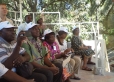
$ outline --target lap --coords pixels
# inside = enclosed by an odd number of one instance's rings
[[[10,82],[6,80],[2,78],[1,77],[0,82]]]
[[[73,56],[75,57],[71,58],[75,60],[75,63],[81,63],[81,58],[78,56]]]
[[[34,72],[30,75],[32,76],[30,76],[26,79],[34,79],[35,81],[36,82],[47,82],[47,77],[43,74],[35,72]]]
[[[53,74],[50,70],[44,69],[35,69],[34,72],[41,73],[45,75],[53,75]]]
[[[75,61],[72,57],[69,62],[74,68],[75,65]]]
[[[88,56],[89,57],[94,54],[94,51],[92,49],[89,49],[85,50],[78,50],[77,49],[76,54],[84,56]]]
[[[61,63],[52,62],[54,65],[60,69],[64,69],[63,68]]]

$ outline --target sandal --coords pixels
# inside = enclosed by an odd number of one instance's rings
[[[87,64],[95,65],[95,63],[93,62],[88,62]]]
[[[83,68],[82,69],[82,70],[91,71],[92,71],[92,69],[87,67]]]
[[[75,77],[70,79],[81,80],[81,78],[77,77]]]

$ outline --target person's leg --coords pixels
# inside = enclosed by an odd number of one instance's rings
[[[73,69],[72,68],[72,73],[71,78],[74,78],[74,70],[75,64],[75,60],[71,58],[69,62]]]
[[[95,65],[95,63],[91,61],[91,56],[88,60],[87,64],[90,64]]]
[[[33,72],[44,74],[47,78],[47,82],[53,82],[53,74],[50,70],[42,69],[37,69]]]
[[[63,69],[62,64],[58,63],[53,63],[55,66],[59,68],[59,73],[55,75],[54,74],[53,82],[62,82],[62,77]]]
[[[87,67],[88,57],[84,56],[83,63],[82,70],[91,71],[93,70]]]
[[[32,75],[27,78],[28,79],[34,79],[35,81],[36,82],[48,82],[47,79],[47,78],[44,74],[33,72]]]
[[[85,56],[83,58],[83,64],[82,68],[88,67],[87,66],[88,58]]]
[[[80,78],[76,76],[79,76],[75,74],[78,74],[81,63],[81,61],[80,57],[76,56],[75,55],[72,59],[72,61],[70,61],[70,62],[73,67],[73,72],[74,72],[71,77],[73,79],[80,80]],[[74,63],[74,67],[73,65]]]
[[[81,62],[81,61],[80,57],[76,56],[74,56],[73,59],[75,60],[75,64],[74,69],[75,74],[78,74],[80,68]]]

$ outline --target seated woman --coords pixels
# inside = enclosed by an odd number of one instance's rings
[[[68,32],[67,27],[61,27],[59,30],[58,35],[55,37],[57,38],[56,41],[58,43],[60,51],[62,52],[66,51],[68,53],[72,51],[74,49],[70,48],[67,48],[67,41],[65,39],[67,36]],[[71,57],[70,63],[73,68],[73,72],[72,70],[73,73],[71,77],[71,78],[76,80],[80,80],[80,78],[75,76],[77,74],[78,74],[79,69],[81,64],[81,60],[80,57],[76,56],[75,57],[73,53],[72,55],[72,59]]]
[[[83,57],[83,63],[82,70],[91,71],[92,71],[92,69],[87,67],[87,63],[89,58],[94,54],[94,52],[91,48],[90,46],[85,46],[82,42],[81,38],[79,36],[79,28],[76,28],[76,26],[73,30],[73,36],[71,40],[71,46],[74,50],[76,52],[74,53]]]
[[[53,62],[57,59],[61,58],[66,57],[66,53],[65,55],[66,52],[60,52],[58,44],[55,42],[55,33],[53,32],[51,31],[53,30],[47,29],[44,31],[44,34],[45,38],[44,36],[45,40],[43,43],[45,47],[46,46],[50,54],[49,59]],[[70,82],[69,78],[68,78],[64,81],[66,82]]]

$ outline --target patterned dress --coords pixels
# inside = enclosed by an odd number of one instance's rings
[[[89,48],[85,50],[79,49],[79,47],[83,47],[84,45],[82,42],[81,38],[78,36],[74,36],[74,34],[71,40],[71,47],[74,49],[75,53],[75,54],[83,56],[85,55],[85,56],[89,57],[94,54],[95,54],[93,50],[90,48]]]
[[[55,41],[51,47],[45,40],[43,43],[43,44],[48,50],[48,51],[50,54],[50,58],[48,58],[52,61],[55,60],[55,56],[56,54],[60,54],[60,52],[58,44],[57,44]]]
[[[51,47],[45,40],[43,43],[43,44],[46,48],[47,46],[47,48],[50,53],[50,58],[49,59],[54,62],[57,63],[61,63],[62,65],[63,58],[57,59],[56,60],[55,55],[60,54],[61,53],[58,45],[55,41],[52,45]],[[68,63],[63,69],[63,79],[65,80],[71,75],[72,69],[70,63]],[[70,69],[71,69],[71,70],[70,71]]]

